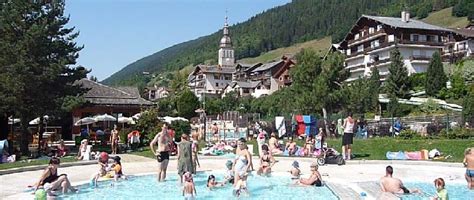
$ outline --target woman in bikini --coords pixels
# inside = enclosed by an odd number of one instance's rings
[[[271,172],[271,167],[275,164],[275,160],[274,158],[269,151],[269,149],[267,145],[262,145],[262,155],[260,158],[260,166],[257,172],[258,175],[264,175],[268,176]]]
[[[322,179],[320,174],[318,171],[318,164],[315,162],[310,165],[311,171],[312,173],[310,177],[306,179],[304,178],[300,179],[297,183],[298,185],[307,186],[313,185],[319,187],[323,185],[322,183]]]
[[[51,184],[49,191],[53,191],[58,190],[62,188],[62,192],[65,193],[69,191],[67,190],[72,190],[70,191],[75,192],[78,190],[71,186],[70,182],[65,174],[57,175],[57,167],[58,169],[60,163],[60,159],[59,158],[53,157],[50,161],[48,166],[47,167],[44,171],[39,180],[35,185],[35,193],[41,185],[42,186],[47,183]]]

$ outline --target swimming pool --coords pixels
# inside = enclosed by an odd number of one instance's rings
[[[404,200],[416,200],[427,199],[430,197],[434,196],[435,192],[435,188],[433,183],[410,182],[403,183],[408,189],[415,188],[422,190],[422,194],[404,195],[399,196]],[[448,192],[449,199],[452,200],[458,199],[461,200],[470,200],[470,199],[474,200],[474,190],[470,190],[467,188],[467,184],[451,184],[447,183],[446,188]]]
[[[158,183],[156,180],[156,176],[152,175],[130,177],[129,180],[116,182],[110,181],[100,182],[98,188],[92,188],[87,185],[83,185],[79,187],[80,192],[77,194],[62,195],[62,199],[70,200],[81,199],[112,199],[116,200],[123,199],[183,199],[181,187],[177,184],[178,176],[174,173],[170,173],[166,182]],[[250,197],[242,197],[238,199],[315,199],[334,200],[338,199],[328,187],[316,187],[310,186],[306,187],[292,186],[288,186],[291,182],[289,176],[280,175],[269,177],[263,177],[255,175],[250,175],[248,181],[248,188],[250,192]],[[206,187],[207,178],[211,173],[207,172],[203,172],[198,174],[194,177],[197,193],[197,199],[226,199],[230,198],[235,199],[232,195],[232,187],[230,185],[210,191]],[[222,173],[215,173],[218,182],[223,179]]]

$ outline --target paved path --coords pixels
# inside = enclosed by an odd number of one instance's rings
[[[430,162],[422,161],[414,162],[368,161],[351,161],[342,166],[332,165],[321,166],[319,170],[323,176],[323,180],[331,183],[336,186],[344,185],[339,194],[346,197],[364,191],[359,185],[369,181],[378,181],[380,177],[384,175],[385,167],[389,164],[394,167],[394,176],[401,178],[404,181],[419,181],[432,183],[435,178],[442,177],[450,184],[455,183],[465,184],[463,175],[465,170],[460,163],[450,163]],[[1,199],[30,199],[34,197],[25,191],[27,186],[37,182],[42,170],[35,170],[18,173],[2,175],[0,177],[0,195]],[[156,160],[139,156],[125,154],[121,154],[124,173],[129,175],[150,174],[156,173],[157,164]],[[62,167],[58,169],[58,174],[67,173],[73,185],[83,184],[88,182],[93,174],[97,172],[97,165],[84,165],[80,166]],[[305,177],[310,174],[309,165],[316,160],[308,158],[283,158],[279,157],[277,163],[272,170],[276,172],[286,172],[289,168],[294,159],[300,161],[300,167]],[[226,158],[220,157],[200,157],[201,168],[197,170],[215,170],[224,171]],[[172,158],[168,168],[169,173],[176,173],[177,165],[176,159]],[[258,166],[258,160],[254,158],[254,166],[256,170]],[[366,199],[370,199],[375,197],[369,195]]]

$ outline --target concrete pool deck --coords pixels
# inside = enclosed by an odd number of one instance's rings
[[[466,184],[464,177],[465,169],[461,163],[448,163],[425,161],[374,161],[355,160],[347,162],[344,166],[330,165],[320,166],[319,170],[328,186],[341,199],[359,199],[359,193],[364,192],[369,195],[364,199],[397,199],[395,195],[381,193],[377,188],[376,182],[383,176],[387,165],[392,165],[394,169],[394,177],[400,178],[403,182],[413,182],[411,181],[432,183],[434,179],[441,177],[449,184]],[[26,192],[27,186],[37,182],[43,170],[40,169],[15,173],[0,175],[0,199],[31,199],[34,197],[30,192]],[[139,156],[127,154],[121,154],[123,167],[125,175],[139,175],[156,173],[157,165],[156,160]],[[77,185],[83,184],[88,182],[93,174],[97,172],[97,167],[93,164],[91,165],[84,165],[61,167],[57,170],[59,174],[67,174],[72,184]],[[288,171],[291,164],[294,160],[298,160],[303,174],[302,177],[306,177],[310,174],[309,167],[314,158],[282,157],[277,157],[278,163],[275,164],[271,171],[280,173]],[[229,158],[210,156],[200,156],[201,167],[197,171],[207,171],[214,170],[221,171],[225,169],[225,161]],[[176,173],[177,165],[176,159],[172,158],[169,164],[168,173]],[[253,160],[255,170],[259,167],[258,160],[255,156]]]

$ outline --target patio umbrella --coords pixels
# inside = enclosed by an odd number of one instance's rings
[[[87,125],[92,124],[98,121],[91,117],[86,117],[84,118],[83,118],[77,121],[74,125],[76,126]]]
[[[169,124],[170,124],[174,121],[180,120],[184,121],[188,121],[188,120],[182,117],[176,117],[164,116],[166,117],[158,118],[163,121],[164,121]]]
[[[29,122],[29,125],[38,125],[40,122],[40,117],[38,117],[34,119]],[[45,120],[47,120],[50,118],[48,117],[50,116],[47,115],[43,116],[44,121]]]
[[[8,119],[8,124],[10,125],[15,124],[20,122],[21,120],[17,118],[12,119],[10,116]]]
[[[124,123],[131,124],[135,124],[135,122],[132,117],[119,117],[118,119],[118,123],[122,123],[126,124]]]
[[[102,114],[104,115],[98,115],[94,116],[94,119],[97,121],[101,121],[105,122],[110,121],[117,121],[117,119],[113,116],[106,114]]]

